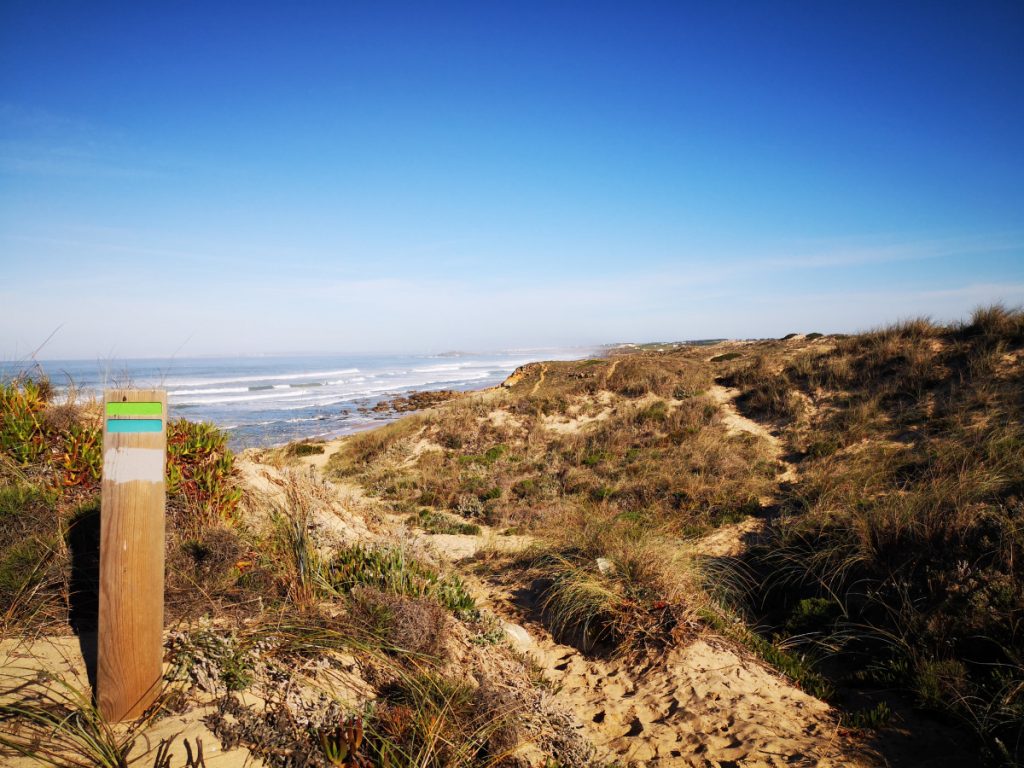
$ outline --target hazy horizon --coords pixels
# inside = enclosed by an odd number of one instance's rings
[[[458,4],[339,7],[334,4],[155,7],[13,2],[0,7],[0,358],[22,359],[59,328],[42,352],[49,359],[142,358],[287,354],[360,354],[587,346],[658,340],[778,337],[790,332],[852,332],[920,314],[951,322],[988,303],[1024,304],[1024,7],[1014,2],[833,6],[797,2],[741,9],[670,3],[492,7]]]

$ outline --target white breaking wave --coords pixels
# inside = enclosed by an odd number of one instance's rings
[[[432,372],[455,371],[475,366],[483,365],[482,363],[474,362],[466,362],[468,363],[446,364],[441,364],[414,368],[411,372]]]
[[[349,368],[337,370],[284,374],[242,376],[238,377],[215,379],[193,378],[167,382],[167,387],[190,386],[194,387],[207,385],[270,381],[312,379],[324,377],[339,376],[351,373],[359,373],[359,368]]]
[[[428,389],[434,385],[462,386],[488,378],[489,374],[485,372],[474,375],[461,377],[457,379],[442,379],[423,382],[388,382],[379,386],[344,391],[326,392],[315,393],[311,399],[298,404],[290,404],[281,408],[284,410],[296,410],[309,407],[323,407],[348,402],[356,399],[389,393],[398,394],[407,392],[411,389]]]
[[[170,391],[169,396],[174,397],[189,395],[198,395],[221,394],[246,392],[250,391],[248,387],[229,387],[227,388],[197,389],[175,390]]]
[[[230,397],[196,398],[181,400],[175,399],[175,393],[169,393],[169,397],[174,405],[203,405],[237,403],[254,401],[292,399],[309,395],[310,393],[304,390],[293,390],[285,393],[274,392],[267,394],[252,394],[244,396]]]

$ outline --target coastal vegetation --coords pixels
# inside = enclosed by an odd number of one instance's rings
[[[167,560],[167,679],[156,708],[130,727],[106,725],[90,705],[87,680],[56,674],[41,679],[26,660],[43,639],[93,632],[100,452],[99,412],[90,402],[58,401],[42,373],[0,384],[0,647],[12,671],[0,692],[0,748],[66,765],[152,765],[187,746],[163,726],[177,716],[201,723],[208,755],[213,740],[273,765],[450,766],[643,764],[637,745],[667,756],[673,748],[660,734],[677,718],[680,702],[654,715],[615,707],[614,682],[627,673],[637,697],[694,667],[686,649],[728,654],[743,675],[767,666],[784,687],[776,716],[793,716],[795,695],[832,706],[778,763],[814,748],[843,750],[847,764],[915,765],[893,745],[908,731],[918,753],[950,765],[967,753],[999,766],[1024,762],[1024,532],[1024,312],[994,305],[953,326],[917,319],[855,335],[792,334],[780,340],[650,345],[613,351],[607,358],[529,364],[491,391],[418,400],[420,410],[377,429],[332,442],[305,442],[235,457],[215,427],[182,421],[169,424]],[[726,762],[747,753],[689,725],[694,738]],[[962,753],[931,739],[951,732]],[[602,670],[602,684],[590,683],[585,668]],[[813,735],[827,721],[836,731]]]

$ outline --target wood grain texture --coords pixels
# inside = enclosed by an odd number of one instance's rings
[[[161,402],[163,427],[159,432],[126,433],[109,431],[104,418],[103,450],[105,458],[102,484],[97,685],[97,701],[101,712],[110,721],[121,721],[139,716],[156,698],[162,678],[162,640],[164,597],[164,536],[166,491],[164,477],[166,454],[167,393],[160,390],[107,390],[105,402]],[[140,462],[139,457],[157,459],[150,451],[160,451],[160,459]]]

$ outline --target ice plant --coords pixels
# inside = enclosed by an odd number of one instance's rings
[[[357,716],[352,718],[342,717],[332,730],[319,732],[319,739],[325,758],[330,765],[339,768],[362,768],[369,766],[369,762],[358,754],[363,738],[363,725],[361,717]]]

